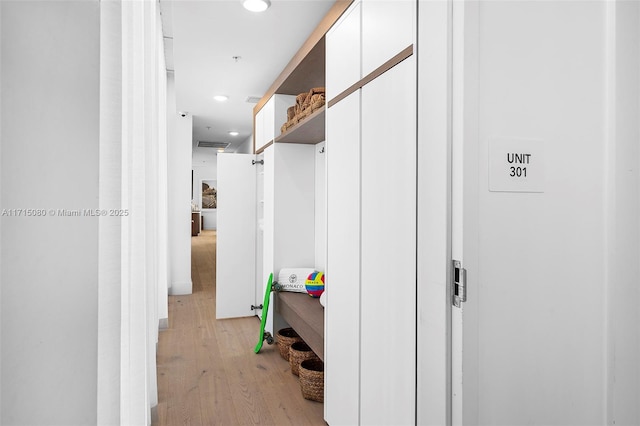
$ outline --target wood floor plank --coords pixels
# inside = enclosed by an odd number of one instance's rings
[[[158,395],[159,401],[152,424],[156,426],[200,425],[326,425],[323,419],[323,404],[306,400],[301,395],[298,378],[292,374],[288,363],[281,358],[276,345],[264,345],[259,354],[252,352],[258,338],[259,322],[257,317],[215,320],[215,283],[216,231],[204,231],[197,237],[192,237],[192,269],[193,295],[169,296],[169,328],[160,332],[157,355]]]

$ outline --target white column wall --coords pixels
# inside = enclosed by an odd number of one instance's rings
[[[175,101],[175,82],[173,77],[170,73],[168,81],[168,121],[169,125],[168,144],[168,179],[169,231],[170,277],[170,295],[192,294],[191,267],[191,177],[192,155],[192,115],[183,117],[176,112]]]
[[[157,26],[157,61],[157,84],[158,102],[156,106],[156,112],[158,120],[157,180],[157,221],[158,239],[157,243],[158,251],[157,276],[158,320],[160,329],[168,328],[168,290],[169,270],[168,235],[169,231],[168,224],[168,162],[167,139],[167,83],[166,66],[163,47],[163,38],[161,22]],[[161,21],[159,14],[157,19]]]
[[[175,161],[171,159],[170,155],[173,151],[172,147],[174,143],[176,136],[177,116],[175,88],[175,77],[173,72],[166,72],[167,83],[166,88],[166,115],[167,159],[167,176],[168,180],[167,189],[167,201],[168,207],[167,212],[168,234],[168,255],[169,257],[166,270],[168,278],[167,284],[168,290],[168,294],[171,294],[173,279],[173,267],[175,252],[172,246],[175,231],[173,227],[175,223],[173,208],[170,204],[174,197],[173,195],[174,189],[171,183],[173,163]]]
[[[2,163],[0,169],[2,207],[8,209],[45,209],[46,216],[1,216],[2,305],[0,310],[2,328],[1,425],[38,424],[96,424],[98,341],[98,244],[99,222],[96,216],[64,216],[56,214],[57,209],[97,209],[99,184],[99,137],[100,3],[96,0],[60,2],[1,2],[2,20],[0,37],[2,62],[1,98],[2,120]]]
[[[167,317],[166,294],[167,223],[166,216],[166,85],[158,5],[156,1],[130,2],[112,1],[2,2],[1,40],[2,134],[1,207],[45,209],[47,216],[3,216],[0,228],[2,235],[2,264],[1,293],[11,295],[2,299],[0,345],[2,352],[0,420],[1,424],[150,424],[150,406],[157,404],[155,352],[159,316]],[[60,210],[99,209],[122,211],[124,216],[61,215]]]

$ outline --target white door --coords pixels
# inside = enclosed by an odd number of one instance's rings
[[[216,278],[216,318],[224,318],[255,315],[250,306],[255,303],[255,276],[256,212],[256,167],[253,163],[255,156],[251,154],[219,154],[217,158],[218,176],[218,206]]]
[[[327,306],[325,320],[325,390],[325,419],[330,424],[359,424],[360,354],[360,308],[359,303],[361,290],[360,271],[360,219],[361,215],[360,206],[360,91],[356,91],[327,110],[327,261],[326,280]]]
[[[397,65],[361,89],[361,188],[360,209],[361,255],[360,274],[361,283],[360,300],[360,423],[365,424],[415,424],[416,372],[416,125],[416,96],[415,55]]]
[[[453,254],[467,271],[467,300],[462,310],[453,308],[453,423],[474,425],[569,424],[608,424],[614,409],[611,390],[617,380],[627,380],[625,370],[615,379],[616,363],[625,356],[615,352],[615,336],[618,325],[638,339],[637,288],[632,295],[635,301],[627,321],[612,322],[622,296],[614,291],[618,283],[611,280],[617,257],[631,249],[638,264],[637,148],[625,148],[636,156],[630,160],[617,153],[616,117],[609,89],[615,70],[610,57],[611,28],[607,13],[609,2],[534,2],[487,1],[483,2],[454,2],[454,39],[454,43]],[[634,205],[620,204],[634,212],[628,220],[615,209],[616,191],[624,188],[619,183],[628,178],[635,179]],[[637,233],[630,243],[623,243],[611,232],[613,225]],[[637,383],[626,396],[638,404]],[[630,362],[629,375],[637,381],[639,368]],[[637,267],[627,277],[637,285]],[[628,345],[637,356],[638,343]],[[631,161],[623,170],[616,162]],[[634,97],[638,99],[636,73]],[[629,127],[638,133],[637,122]]]

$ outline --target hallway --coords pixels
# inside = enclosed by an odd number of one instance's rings
[[[192,265],[193,295],[169,297],[169,329],[160,332],[157,357],[158,391],[159,403],[152,424],[159,426],[194,425],[325,425],[323,418],[323,404],[302,399],[297,377],[292,374],[288,363],[281,358],[276,345],[264,345],[259,355],[253,353],[259,329],[257,317],[220,320],[215,320],[215,285],[216,231],[203,231],[199,237],[192,237]]]

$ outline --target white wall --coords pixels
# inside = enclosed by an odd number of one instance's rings
[[[181,117],[176,111],[175,96],[175,80],[173,75],[169,74],[167,79],[168,171],[169,190],[168,197],[169,212],[168,217],[169,235],[170,281],[170,294],[191,294],[192,290],[191,271],[191,183],[192,147],[192,116]]]
[[[163,164],[163,118],[166,114],[163,55],[157,2],[2,2],[1,46],[2,132],[1,202],[3,208],[43,208],[46,216],[1,216],[2,264],[1,291],[5,296],[0,311],[2,329],[1,424],[149,424],[151,406],[157,404],[155,355],[159,317],[166,308],[166,282],[163,278],[162,248],[167,243],[162,194],[166,192],[166,160]],[[86,215],[82,210],[99,208],[124,214]],[[62,216],[61,211],[79,210],[72,216]]]
[[[1,46],[2,64],[2,135],[1,195],[3,209],[92,209],[98,208],[99,130],[100,9],[98,0],[78,2],[2,2]],[[47,213],[47,217],[5,216],[1,218],[2,305],[0,309],[2,329],[1,424],[95,424],[97,420],[98,254],[98,217],[58,217]]]
[[[238,153],[253,153],[253,135],[250,135],[248,138],[243,141],[241,145],[237,148],[235,152]]]

